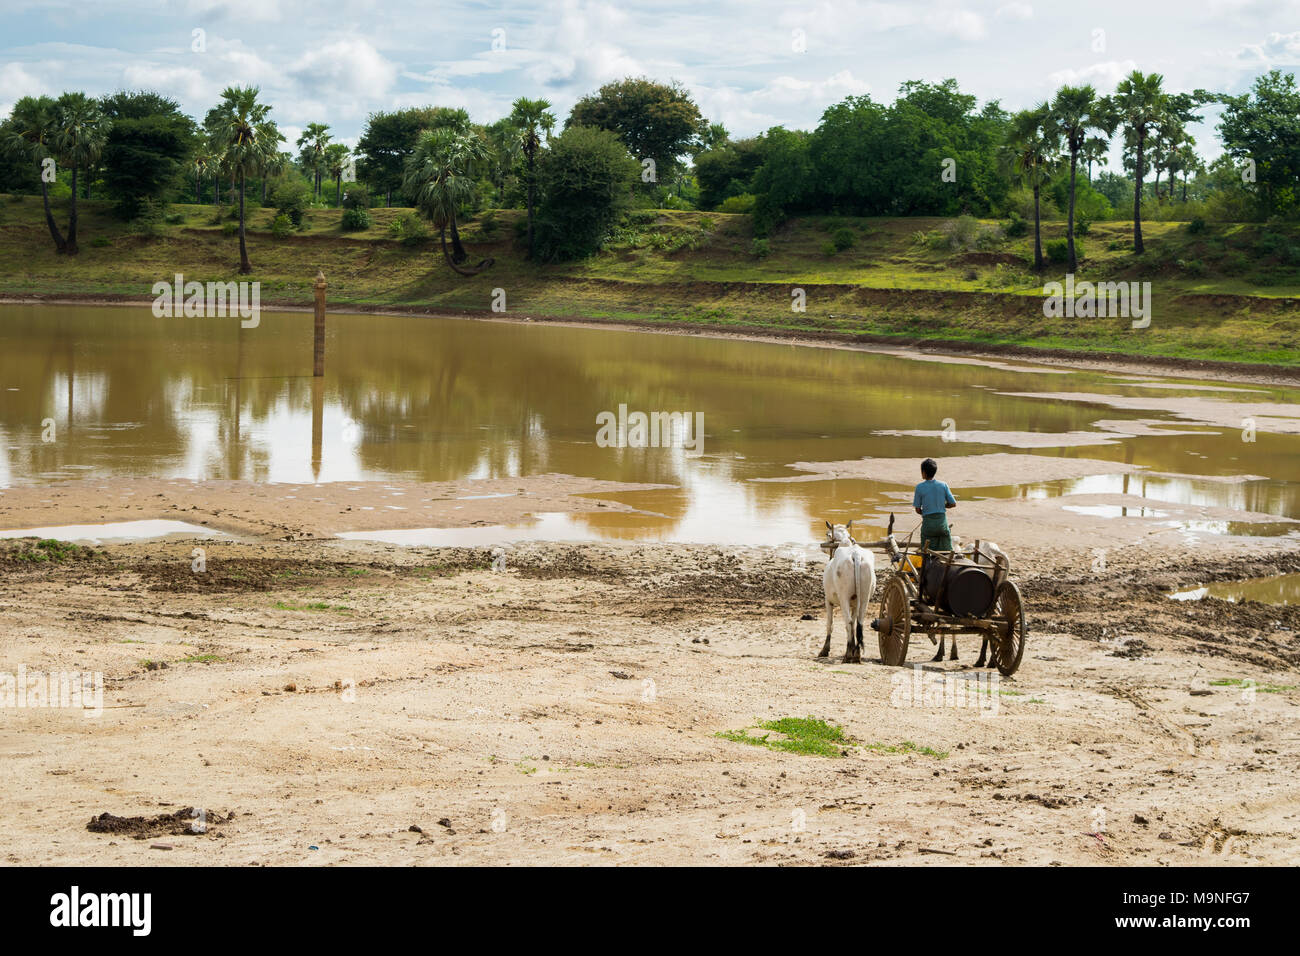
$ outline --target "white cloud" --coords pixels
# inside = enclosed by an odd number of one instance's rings
[[[217,91],[216,84],[207,82],[199,70],[187,67],[168,67],[147,63],[132,63],[122,71],[124,88],[154,90],[180,100],[197,101],[216,98]]]
[[[1283,34],[1275,32],[1269,34],[1264,42],[1256,44],[1246,44],[1236,55],[1236,59],[1246,66],[1254,68],[1272,69],[1276,67],[1300,65],[1300,31]]]
[[[1070,69],[1060,70],[1050,73],[1048,79],[1053,89],[1063,85],[1081,85],[1087,83],[1093,85],[1101,94],[1110,93],[1121,80],[1139,67],[1133,59],[1121,61],[1109,61],[1096,63],[1080,70]]]
[[[322,93],[328,96],[341,92],[346,98],[377,98],[386,95],[395,82],[398,71],[396,65],[384,56],[368,41],[357,37],[353,37],[328,43],[299,57],[288,70],[289,75],[306,85],[322,88]]]
[[[1022,20],[1032,19],[1034,14],[1033,8],[1030,4],[1014,0],[999,7],[995,13],[995,17],[999,19]]]

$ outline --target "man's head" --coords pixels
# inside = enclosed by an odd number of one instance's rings
[[[933,479],[937,473],[937,463],[931,458],[927,458],[921,464],[921,472],[924,478],[928,480]]]

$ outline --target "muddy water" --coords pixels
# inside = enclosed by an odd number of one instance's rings
[[[1300,573],[1233,581],[1215,582],[1202,587],[1175,593],[1169,596],[1176,600],[1198,600],[1209,597],[1235,602],[1250,601],[1283,605],[1300,604]]]
[[[258,328],[242,329],[238,319],[156,319],[146,307],[0,306],[0,488],[96,475],[249,479],[271,482],[451,479],[557,473],[676,486],[671,490],[616,495],[641,512],[539,517],[516,536],[742,542],[804,540],[821,518],[840,519],[909,506],[910,488],[860,479],[771,484],[748,479],[794,475],[788,464],[874,456],[915,457],[1011,452],[1098,459],[1146,469],[1145,474],[1116,474],[964,490],[965,497],[1042,497],[1079,493],[1145,495],[1157,513],[1161,502],[1214,506],[1300,519],[1300,391],[1281,389],[1053,370],[1021,362],[935,361],[864,352],[633,332],[413,317],[330,315],[324,381],[311,378],[311,315],[263,312]],[[703,413],[704,435],[700,454],[683,447],[617,448],[598,445],[597,415],[639,411]],[[1217,415],[1200,420],[1168,410],[1183,398],[1213,403]],[[1237,407],[1255,417],[1254,441],[1244,441]],[[1238,474],[1260,476],[1241,483],[1220,480]],[[1256,530],[1281,534],[1281,524]]]

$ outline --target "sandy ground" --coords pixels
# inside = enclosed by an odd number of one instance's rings
[[[1019,673],[966,698],[975,677],[973,638],[961,640],[960,660],[929,664],[930,644],[915,634],[910,659],[921,671],[838,663],[845,638],[837,620],[831,659],[821,660],[820,564],[761,549],[534,544],[514,548],[495,571],[486,550],[406,548],[356,542],[206,542],[206,570],[194,571],[192,541],[111,546],[38,567],[16,557],[24,543],[0,543],[0,670],[103,672],[102,715],[66,709],[4,709],[0,714],[0,756],[6,769],[0,860],[15,864],[796,864],[1294,864],[1300,860],[1299,608],[1167,600],[1168,588],[1207,580],[1300,570],[1295,540],[1223,538],[1215,549],[1117,545],[1098,568],[1080,548],[1018,547],[1031,636]],[[812,715],[842,726],[852,741],[838,757],[795,755],[717,737],[773,718]],[[1019,545],[1018,524],[989,517],[1005,546]],[[206,833],[188,833],[191,806],[205,809]],[[141,819],[87,828],[102,813]]]

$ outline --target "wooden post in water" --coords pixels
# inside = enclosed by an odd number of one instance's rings
[[[318,269],[318,274],[314,282],[315,301],[314,346],[314,377],[322,377],[324,373],[325,349],[325,315],[327,283],[322,271]]]

